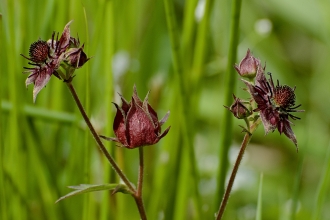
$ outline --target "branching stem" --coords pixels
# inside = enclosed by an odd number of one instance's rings
[[[106,149],[101,140],[99,136],[96,132],[87,115],[73,86],[71,80],[73,79],[69,76],[69,80],[65,80],[66,83],[77,105],[79,110],[85,121],[95,140],[101,151],[105,156],[115,171],[130,190],[134,198],[140,214],[141,219],[143,220],[147,220],[146,214],[143,202],[142,196],[143,176],[144,164],[143,147],[139,147],[139,162],[140,160],[139,169],[139,175],[137,189],[135,189],[135,188],[122,171],[109,153]]]

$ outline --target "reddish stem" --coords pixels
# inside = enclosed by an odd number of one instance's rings
[[[216,217],[216,220],[221,220],[224,213],[234,182],[239,166],[241,162],[246,148],[250,140],[251,140],[252,134],[256,129],[260,123],[261,122],[260,117],[249,129],[249,131],[247,131],[242,142],[240,150],[234,165],[228,184],[224,195],[221,203],[219,209],[218,213]]]
[[[87,115],[74,88],[71,82],[72,81],[67,81],[66,83],[78,107],[78,108],[94,138],[101,151],[105,156],[111,165],[112,167],[129,189],[132,193],[135,193],[136,191],[132,184],[121,170],[117,164],[106,149],[101,140],[99,136],[96,132]]]

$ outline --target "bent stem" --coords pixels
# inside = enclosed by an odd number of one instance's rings
[[[136,203],[142,220],[146,220],[147,219],[145,210],[142,197],[142,192],[144,169],[144,162],[143,147],[139,147],[139,172],[138,177],[137,190],[135,194],[134,193],[134,198]]]
[[[219,208],[219,210],[216,217],[216,220],[218,220],[222,219],[223,214],[227,204],[232,188],[238,169],[241,162],[246,148],[248,144],[252,137],[253,132],[255,131],[259,124],[260,124],[261,120],[259,117],[250,127],[247,128],[250,130],[246,131],[246,132],[243,140],[241,146],[240,150],[234,165],[228,184],[226,190]]]
[[[99,136],[96,132],[87,115],[73,86],[71,81],[72,79],[71,77],[69,80],[65,81],[78,107],[80,112],[82,115],[85,121],[95,140],[101,151],[105,156],[115,171],[130,190],[134,198],[136,203],[142,220],[147,220],[147,219],[143,202],[142,197],[143,172],[144,165],[143,158],[143,149],[141,146],[139,149],[139,157],[140,161],[139,170],[139,174],[137,190],[136,190],[132,184],[121,170],[117,164],[109,153],[106,149],[101,140]]]
[[[105,156],[111,165],[114,170],[119,176],[129,189],[132,193],[135,193],[136,191],[132,184],[121,170],[117,164],[106,149],[97,133],[96,132],[87,115],[74,88],[70,79],[69,81],[65,81],[79,109],[79,110],[85,121],[95,140],[101,151]]]

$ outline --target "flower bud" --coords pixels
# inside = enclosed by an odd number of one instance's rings
[[[253,57],[249,49],[248,50],[246,56],[242,59],[239,65],[234,64],[236,65],[234,67],[239,74],[240,76],[252,79],[256,76],[257,70],[260,62],[258,58]]]
[[[69,47],[70,48],[78,48],[80,45],[80,41],[78,37],[77,38],[71,37],[70,36]]]
[[[121,107],[114,103],[117,111],[114,121],[113,127],[116,138],[110,138],[103,136],[99,136],[105,139],[117,142],[120,146],[125,147],[131,149],[144,146],[151,145],[155,144],[169,132],[170,126],[161,134],[161,127],[167,120],[169,116],[169,111],[159,122],[157,114],[152,107],[148,104],[148,93],[143,102],[140,99],[137,94],[135,85],[133,95],[131,102],[127,102],[122,96],[121,98],[123,103]]]
[[[252,110],[251,112],[243,103],[242,100],[241,100],[234,95],[233,96],[233,97],[235,101],[230,107],[224,106],[232,112],[235,117],[239,119],[243,119],[248,117],[252,114]]]
[[[71,66],[77,69],[78,68],[82,67],[89,59],[85,53],[84,53],[83,49],[84,45],[82,47],[78,48],[71,48],[66,52],[65,53],[64,57],[64,61],[70,65]]]

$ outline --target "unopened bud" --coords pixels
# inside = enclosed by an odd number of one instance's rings
[[[246,56],[242,59],[239,65],[235,65],[234,67],[239,74],[239,75],[243,77],[250,78],[250,79],[255,77],[257,72],[258,67],[260,63],[260,60],[252,56],[252,55],[249,49],[248,50]]]
[[[230,107],[225,106],[227,109],[231,111],[236,118],[241,119],[249,117],[252,113],[243,103],[243,101],[238,98],[234,95],[233,96],[233,97],[235,101]]]
[[[71,66],[75,68],[79,68],[85,64],[89,59],[86,54],[85,54],[83,50],[83,46],[79,48],[71,48],[66,52],[65,53],[65,58],[64,58],[67,63]]]

